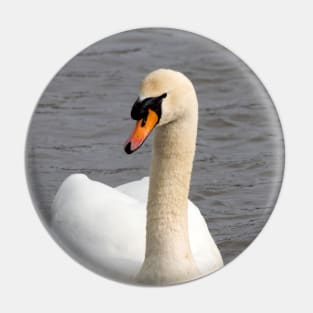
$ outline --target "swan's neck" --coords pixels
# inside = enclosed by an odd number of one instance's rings
[[[192,255],[190,247],[188,229],[188,198],[193,161],[194,157],[197,125],[197,114],[191,114],[191,116],[176,121],[156,129],[153,144],[152,160],[150,170],[150,179],[147,212],[146,237],[146,250],[144,263],[139,274],[139,280],[146,282],[150,281],[155,284],[166,284],[175,283],[188,280],[197,277],[199,273]]]

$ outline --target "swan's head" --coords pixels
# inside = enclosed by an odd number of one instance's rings
[[[197,103],[194,88],[190,80],[182,73],[167,69],[159,69],[148,74],[141,83],[140,90],[140,94],[133,106],[131,110],[131,115],[132,119],[137,120],[136,125],[131,135],[125,144],[125,152],[129,154],[137,150],[144,142],[155,127],[160,127],[183,117],[194,112],[197,109],[191,107]]]

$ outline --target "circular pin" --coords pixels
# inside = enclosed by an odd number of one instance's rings
[[[33,115],[29,129],[26,148],[26,167],[29,187],[37,212],[49,232],[64,250],[81,264],[104,277],[132,284],[164,286],[187,282],[205,276],[222,268],[246,249],[264,227],[275,205],[282,182],[284,166],[284,141],[278,114],[266,89],[249,67],[234,54],[214,41],[186,31],[164,28],[147,28],[123,32],[97,42],[76,55],[54,77],[42,94]]]

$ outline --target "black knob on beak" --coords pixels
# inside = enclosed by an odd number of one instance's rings
[[[144,113],[143,103],[137,97],[137,99],[133,106],[131,110],[131,118],[135,120],[139,120],[143,117]]]
[[[143,99],[141,102],[139,98],[137,98],[137,99],[133,106],[131,110],[131,118],[135,120],[139,120],[143,118],[147,115],[148,109],[149,108],[150,108],[156,112],[160,119],[161,109],[161,104],[163,99],[167,97],[167,93],[163,93],[163,94],[157,97],[151,97]]]

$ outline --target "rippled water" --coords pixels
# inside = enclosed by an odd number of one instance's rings
[[[151,138],[134,154],[128,157],[123,150],[123,145],[134,123],[130,118],[130,109],[138,95],[139,83],[147,73],[158,68],[169,68],[183,72],[191,79],[195,86],[199,101],[199,122],[196,157],[193,171],[190,198],[200,209],[222,253],[225,263],[230,261],[249,245],[263,227],[274,207],[282,180],[284,152],[282,135],[278,118],[270,98],[263,86],[247,66],[229,51],[214,42],[193,34],[166,29],[146,29],[123,33],[98,42],[80,53],[64,66],[49,84],[44,92],[34,113],[29,132],[26,156],[26,163],[30,187],[34,201],[46,223],[50,222],[50,205],[59,185],[69,174],[78,172],[85,173],[91,178],[114,186],[147,176],[151,151]]]

